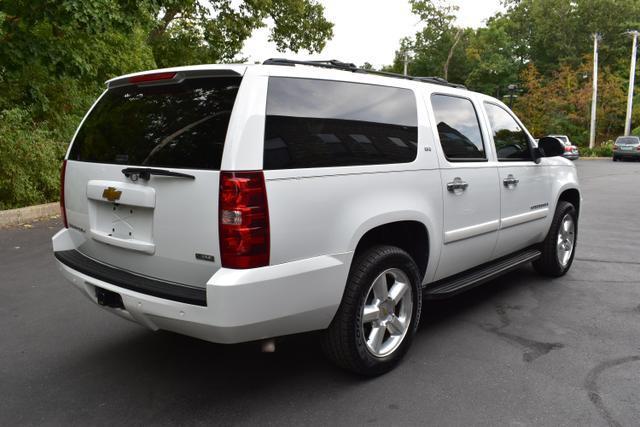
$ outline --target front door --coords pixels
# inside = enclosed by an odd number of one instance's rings
[[[521,125],[508,110],[498,104],[484,103],[496,151],[498,162],[501,214],[498,242],[494,256],[501,257],[539,242],[544,239],[546,233],[545,220],[551,214],[550,209],[551,180],[550,169],[542,163],[537,164],[532,157],[531,140]]]

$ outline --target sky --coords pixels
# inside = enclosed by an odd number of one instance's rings
[[[309,55],[304,52],[297,54],[277,52],[274,44],[268,41],[268,29],[264,28],[255,32],[245,44],[240,56],[248,58],[250,62],[261,61],[273,57],[283,57],[301,59],[336,59],[361,65],[368,61],[377,68],[392,63],[401,38],[415,34],[419,27],[417,17],[412,15],[409,3],[405,0],[319,0],[325,7],[325,15],[334,25],[334,35],[332,40],[328,41],[323,51],[319,54]],[[448,3],[457,5],[459,9],[457,13],[457,25],[476,28],[484,25],[484,21],[501,9],[500,0],[449,0]]]

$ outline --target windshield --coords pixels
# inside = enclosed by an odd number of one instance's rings
[[[100,100],[85,121],[74,140],[68,159],[91,162],[146,166],[219,170],[229,119],[241,79],[237,77],[186,79],[177,84],[146,86],[131,85],[109,89]]]

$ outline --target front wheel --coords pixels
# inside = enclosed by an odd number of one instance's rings
[[[578,221],[577,211],[571,203],[564,201],[559,201],[548,235],[542,245],[542,254],[540,258],[533,262],[534,268],[540,273],[552,277],[559,277],[565,274],[571,266],[575,255],[575,249],[577,241]]]
[[[341,367],[359,374],[372,376],[382,374],[392,369],[408,350],[418,325],[422,302],[419,270],[412,258],[404,251],[396,247],[379,245],[372,247],[356,257],[352,265],[342,302],[335,317],[323,337],[323,349],[328,358]]]

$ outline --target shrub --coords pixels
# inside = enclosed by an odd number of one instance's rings
[[[15,108],[0,111],[0,209],[8,209],[59,200],[59,176],[61,161],[64,155],[68,140],[75,118],[68,117],[66,122],[70,124],[57,131],[50,130],[46,122],[37,123],[32,120],[32,116],[29,110],[21,108]]]
[[[608,140],[596,146],[592,149],[590,149],[587,147],[580,147],[580,155],[583,157],[612,157],[613,153],[613,147],[614,143],[613,140]]]

